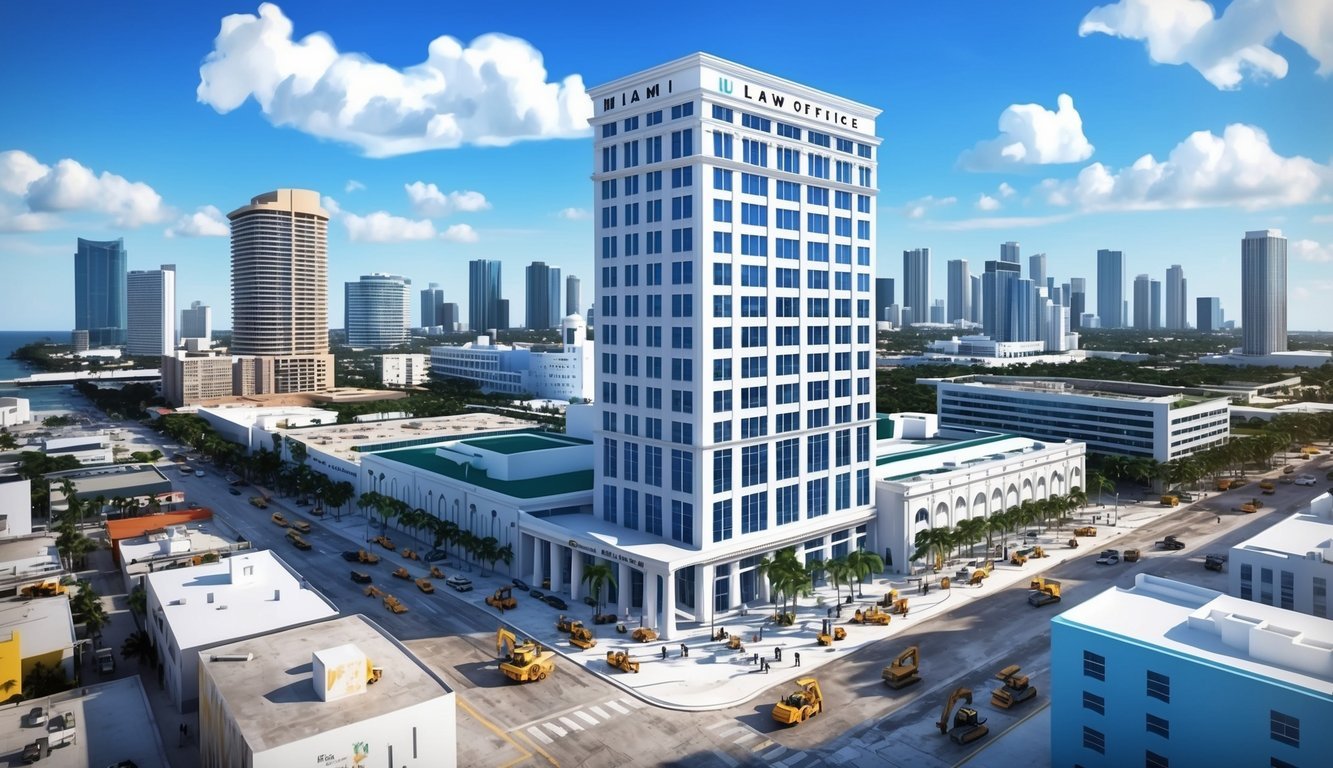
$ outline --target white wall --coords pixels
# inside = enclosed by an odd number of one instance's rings
[[[0,517],[3,521],[3,526],[0,526],[0,538],[24,536],[32,532],[31,513],[30,481],[25,479],[6,482],[0,482]]]
[[[360,766],[364,768],[457,768],[456,710],[454,694],[450,692],[435,698],[394,712],[329,730],[319,735],[253,754],[253,768],[289,768],[293,766]],[[366,758],[359,763],[353,762],[353,747],[362,742],[367,748]]]

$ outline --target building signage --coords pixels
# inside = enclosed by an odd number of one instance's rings
[[[604,97],[602,101],[602,112],[609,112],[618,106],[623,107],[673,93],[673,80],[668,78],[664,84],[660,81],[647,86],[637,87],[623,92],[618,96]]]
[[[794,114],[838,126],[860,131],[858,117],[767,89],[736,82],[730,78],[719,75],[717,79],[717,90],[721,93],[741,98],[776,109],[789,111]]]
[[[609,549],[599,548],[589,545],[582,544],[574,539],[568,540],[568,546],[573,549],[586,551],[591,554],[598,555],[608,560],[620,562],[636,566],[640,568],[644,568],[644,562]]]

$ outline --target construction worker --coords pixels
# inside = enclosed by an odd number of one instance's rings
[[[664,661],[669,656],[667,650],[664,644],[661,648],[661,657]]]
[[[794,657],[795,667],[801,667],[800,660],[800,656],[799,652],[794,653]]]

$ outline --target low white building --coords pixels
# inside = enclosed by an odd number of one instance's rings
[[[219,518],[175,523],[147,530],[144,535],[120,540],[114,543],[118,551],[121,574],[127,593],[142,585],[147,575],[158,570],[183,567],[209,556],[220,558],[227,553],[249,548],[249,542],[239,541],[240,536]]]
[[[28,399],[15,397],[0,397],[0,427],[10,427],[25,424],[31,420],[31,413]]]
[[[361,614],[312,623],[220,646],[200,655],[200,764],[205,768],[285,768],[289,766],[427,768],[453,768],[457,765],[456,696],[446,682],[385,630]],[[380,677],[369,684],[374,669]]]
[[[423,354],[395,354],[378,356],[381,385],[394,387],[410,387],[422,385],[429,381],[430,372],[429,355]]]
[[[72,684],[76,679],[76,661],[75,650],[79,644],[67,595],[62,595],[29,599],[7,599],[0,602],[0,657],[8,675],[19,670],[19,679],[14,682],[18,689],[6,692],[4,697],[7,701],[14,693],[22,692],[22,677],[32,673],[38,663],[46,668],[58,670]],[[52,574],[48,579],[59,578]]]
[[[19,764],[19,756],[26,746],[41,738],[47,739],[48,749],[38,763],[45,768],[124,766],[132,765],[138,768],[170,768],[154,713],[138,674],[105,682],[87,681],[71,690],[18,705],[0,708],[0,754],[10,756],[10,764]],[[39,725],[32,721],[30,714],[34,706],[41,706],[47,721]]]
[[[31,481],[27,479],[8,479],[0,484],[0,539],[25,536],[32,533],[31,506]]]
[[[113,455],[112,440],[106,433],[91,433],[89,434],[66,437],[51,437],[43,440],[42,452],[50,456],[73,456],[85,465],[110,464],[114,461]]]
[[[538,398],[588,401],[594,397],[594,342],[586,339],[586,323],[580,315],[570,315],[561,322],[561,351],[542,351],[493,343],[489,336],[478,336],[477,341],[458,346],[431,347],[431,373],[437,377],[459,379],[474,383],[486,393],[496,392],[516,396],[529,395]]]
[[[1251,538],[1231,547],[1228,564],[1229,592],[1236,597],[1333,620],[1329,605],[1329,586],[1333,576],[1333,495],[1325,493],[1316,498],[1302,511],[1261,531]]]
[[[163,683],[172,701],[183,712],[193,711],[197,705],[199,680],[198,665],[200,652],[222,644],[338,614],[337,607],[271,551],[263,550],[231,555],[216,563],[159,571],[146,576],[148,630],[163,670]]]
[[[338,412],[318,408],[297,406],[218,406],[198,408],[197,414],[211,425],[221,438],[245,446],[251,453],[263,449],[274,450],[273,436],[281,429],[307,426],[337,424]]]
[[[1235,348],[1228,354],[1204,355],[1199,358],[1200,363],[1214,365],[1295,368],[1301,367],[1318,368],[1333,361],[1333,352],[1317,350],[1294,350],[1258,355],[1248,355],[1241,352],[1240,348]]]

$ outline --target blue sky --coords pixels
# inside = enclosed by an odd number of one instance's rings
[[[521,321],[523,265],[541,259],[583,278],[585,305],[592,292],[591,145],[582,90],[699,49],[880,108],[878,275],[901,278],[901,250],[925,246],[934,252],[932,297],[943,298],[946,259],[967,258],[975,273],[1005,239],[1021,241],[1024,254],[1046,251],[1051,275],[1087,277],[1093,294],[1097,248],[1123,249],[1129,278],[1183,264],[1193,297],[1220,295],[1228,317],[1239,317],[1239,242],[1245,230],[1278,227],[1289,238],[1290,328],[1333,330],[1333,129],[1333,4],[1320,0],[894,3],[809,16],[809,3],[673,3],[669,13],[644,14],[625,4],[509,4],[503,14],[472,4],[285,2],[263,9],[254,2],[0,3],[0,92],[8,105],[0,130],[0,258],[7,280],[0,329],[66,329],[73,324],[72,254],[75,238],[125,238],[132,270],[176,263],[180,306],[199,299],[213,306],[216,327],[230,327],[229,250],[219,216],[276,187],[316,188],[337,207],[330,229],[330,324],[342,326],[342,283],[372,271],[403,273],[420,289],[433,280],[465,308],[465,261],[481,257],[502,259],[506,294]],[[481,58],[495,65],[489,85],[461,70]],[[526,120],[515,117],[515,98],[533,107]],[[430,85],[444,71],[448,86]]]

